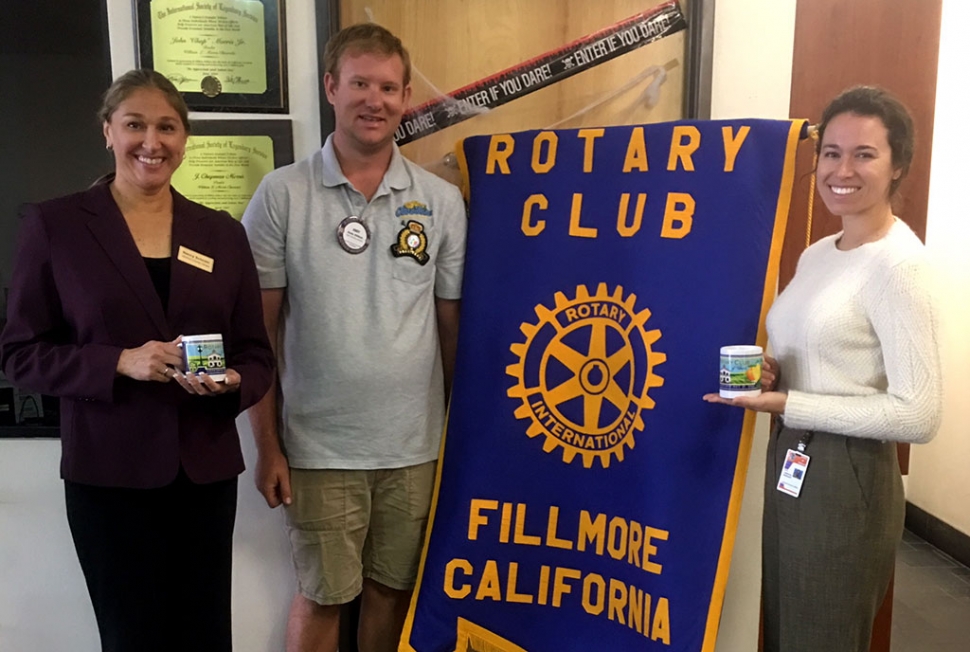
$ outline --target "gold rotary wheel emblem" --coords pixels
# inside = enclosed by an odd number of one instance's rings
[[[634,448],[634,432],[643,430],[642,409],[653,409],[655,402],[648,395],[649,390],[663,385],[664,379],[655,373],[655,368],[666,360],[666,355],[651,348],[661,337],[660,329],[646,330],[645,325],[651,314],[649,310],[635,311],[636,297],[633,293],[624,298],[622,285],[610,294],[605,283],[600,283],[592,296],[585,285],[577,286],[575,298],[569,299],[561,292],[556,292],[553,310],[539,304],[535,309],[538,322],[519,325],[526,342],[512,344],[510,350],[519,360],[506,368],[506,373],[518,381],[506,393],[522,403],[515,411],[516,418],[532,420],[526,432],[529,437],[545,436],[543,450],[547,453],[562,447],[563,461],[570,464],[578,453],[587,469],[597,460],[607,469],[613,456],[623,462],[625,448]]]

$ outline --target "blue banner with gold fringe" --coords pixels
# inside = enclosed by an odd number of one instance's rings
[[[719,346],[765,342],[764,315],[773,296],[793,177],[794,152],[805,122],[745,120],[668,123],[629,127],[529,132],[469,138],[458,146],[469,195],[470,215],[458,359],[428,538],[400,649],[419,652],[536,652],[568,650],[713,651],[727,577],[754,424],[753,415],[703,403],[700,396],[718,387]]]

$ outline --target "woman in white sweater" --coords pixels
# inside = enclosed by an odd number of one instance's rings
[[[768,448],[763,529],[764,652],[868,652],[873,620],[887,590],[904,521],[904,498],[895,442],[925,443],[935,435],[941,417],[941,381],[931,274],[924,247],[909,227],[893,214],[890,202],[913,157],[913,124],[905,107],[881,88],[857,87],[840,94],[824,111],[819,127],[817,189],[830,212],[842,218],[842,232],[816,242],[801,255],[793,280],[773,304],[766,324],[776,359],[766,358],[761,396],[726,400],[713,393],[704,399],[780,415]],[[806,469],[795,457],[800,450],[809,461]],[[784,471],[788,493],[777,489]]]

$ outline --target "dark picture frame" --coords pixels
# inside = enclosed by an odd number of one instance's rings
[[[0,189],[0,280],[0,330],[6,322],[7,296],[23,212],[28,204],[70,194],[86,188],[101,171],[107,159],[100,125],[92,119],[100,103],[100,95],[112,82],[108,15],[105,0],[79,0],[69,3],[46,0],[19,0],[4,2],[0,34],[6,56],[0,59],[0,73],[6,81],[0,109],[5,125],[3,185]],[[60,435],[59,398],[16,390],[0,373],[0,443],[14,439],[57,439]],[[57,157],[41,153],[57,150]],[[0,454],[10,455],[10,447]]]
[[[288,85],[285,28],[285,0],[251,0],[263,4],[266,66],[266,91],[260,94],[232,92],[220,92],[221,84],[214,82],[206,87],[207,92],[181,91],[189,108],[194,111],[259,113],[288,113]],[[134,0],[135,6],[137,59],[141,68],[156,69],[152,41],[152,10],[153,0]],[[214,81],[212,77],[206,77],[204,81]]]

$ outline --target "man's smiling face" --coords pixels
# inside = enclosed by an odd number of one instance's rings
[[[339,149],[349,148],[361,154],[370,154],[391,146],[394,133],[400,122],[410,96],[410,86],[404,84],[405,65],[399,56],[357,51],[350,49],[340,57],[336,75],[325,74],[324,81],[327,97],[333,106],[336,119],[336,137]]]

